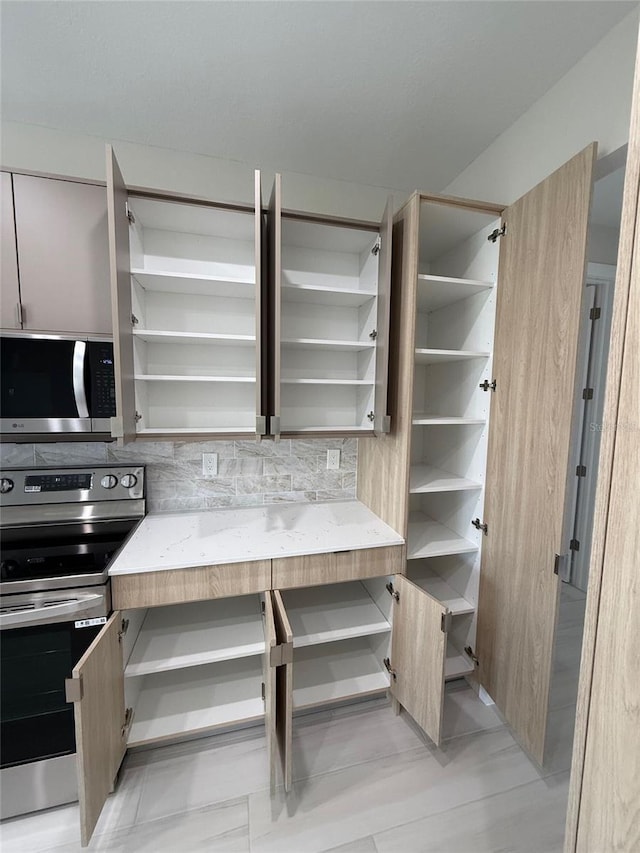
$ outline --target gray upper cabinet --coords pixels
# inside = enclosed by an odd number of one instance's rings
[[[68,181],[13,174],[13,189],[23,324],[23,330],[54,331],[85,334],[111,334],[111,316],[106,192],[104,187]]]
[[[4,172],[0,174],[1,181],[0,188],[0,226],[1,230],[0,241],[1,254],[0,267],[1,286],[0,291],[0,327],[10,329],[21,328],[20,317],[20,300],[13,205],[12,175]]]

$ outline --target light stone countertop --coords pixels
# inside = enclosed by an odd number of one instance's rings
[[[404,544],[404,539],[357,499],[322,503],[290,503],[251,507],[214,509],[194,512],[151,513],[146,516],[119,553],[109,569],[109,576],[220,564],[399,545]]]

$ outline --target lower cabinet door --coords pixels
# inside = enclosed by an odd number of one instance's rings
[[[80,814],[81,840],[83,847],[88,844],[108,795],[113,789],[117,774],[125,754],[131,713],[125,710],[123,665],[120,636],[123,627],[121,613],[116,610],[72,671],[72,678],[66,682],[67,701],[74,701],[74,707]]]
[[[275,726],[276,740],[285,791],[290,791],[292,780],[292,740],[293,718],[293,634],[281,595],[277,589],[272,592],[276,634],[278,645],[276,653],[276,685]]]
[[[448,619],[448,610],[442,603],[401,575],[395,575],[393,582],[393,598],[391,656],[388,662],[388,668],[391,676],[390,693],[406,710],[435,744],[440,745],[443,712]]]
[[[270,779],[270,791],[274,791],[276,783],[278,748],[277,743],[276,720],[276,669],[273,663],[277,650],[277,640],[274,616],[274,609],[271,593],[266,591],[263,598],[263,617],[265,641],[265,652],[263,660],[263,672],[264,684],[263,695],[265,706],[265,730]]]

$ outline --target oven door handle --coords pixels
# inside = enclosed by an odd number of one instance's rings
[[[0,614],[0,628],[19,627],[40,622],[44,619],[48,622],[53,618],[80,615],[88,609],[99,602],[104,601],[104,596],[100,594],[88,594],[72,600],[40,607]]]
[[[76,341],[74,345],[72,371],[72,380],[74,396],[79,418],[89,418],[85,382],[85,363],[87,355],[87,345],[85,341]]]

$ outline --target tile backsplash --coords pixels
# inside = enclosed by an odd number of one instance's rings
[[[343,439],[303,439],[274,441],[142,442],[118,448],[115,443],[83,442],[24,444],[0,443],[0,457],[3,467],[41,466],[128,463],[140,463],[146,465],[147,487],[147,507],[149,511],[169,511],[234,506],[245,506],[286,501],[304,502],[355,498],[357,467],[357,438]],[[202,473],[202,452],[218,452],[218,476],[205,478]],[[340,469],[336,471],[326,469],[326,450],[341,449]]]

